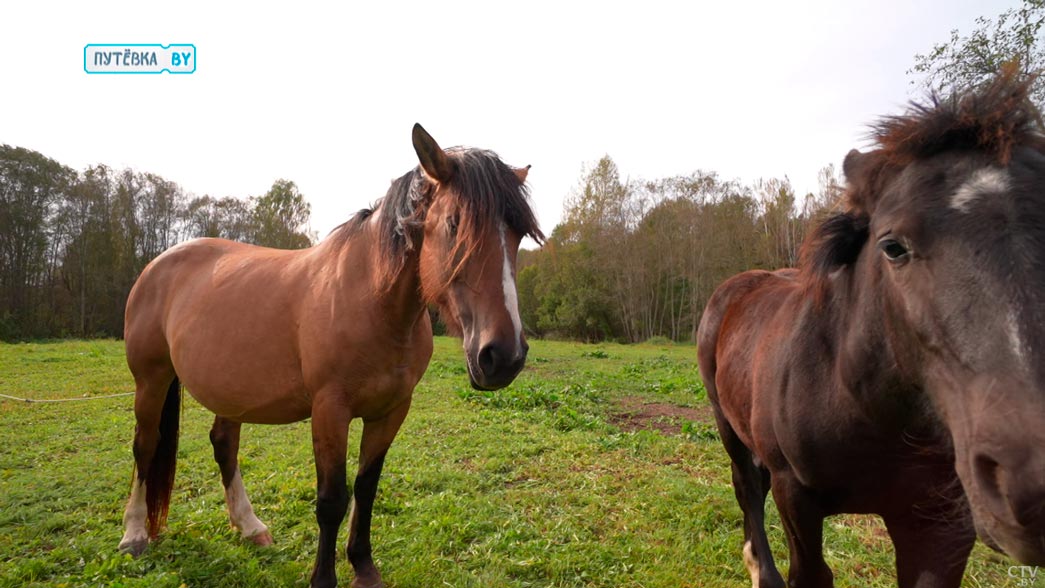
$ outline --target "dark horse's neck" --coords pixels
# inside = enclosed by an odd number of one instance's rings
[[[835,331],[824,334],[835,341],[832,359],[842,393],[849,395],[876,421],[891,423],[902,429],[933,427],[927,420],[931,414],[917,367],[920,362],[919,351],[907,341],[896,338],[897,329],[892,327],[897,319],[880,294],[880,277],[873,266],[871,256],[864,254],[855,263],[839,272],[833,277],[817,314],[822,328]]]

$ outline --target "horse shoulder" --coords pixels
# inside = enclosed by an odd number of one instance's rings
[[[761,417],[765,437],[772,439],[773,451],[767,458],[772,467],[789,469],[802,484],[810,488],[829,489],[862,477],[866,468],[879,460],[878,454],[889,451],[890,440],[883,437],[880,425],[872,420],[838,375],[839,355],[843,341],[838,327],[841,322],[836,309],[828,308],[801,297],[780,337],[772,341],[764,341],[760,359],[761,368],[753,385],[765,401]]]
[[[301,322],[312,326],[302,337],[301,366],[307,388],[314,393],[334,393],[353,415],[368,419],[381,418],[410,398],[414,389],[426,371],[433,352],[432,326],[427,312],[422,313],[412,327],[405,332],[397,330],[368,304],[362,303],[343,308],[341,312],[333,314],[330,305],[311,307],[309,317]],[[349,297],[365,300],[365,292]]]

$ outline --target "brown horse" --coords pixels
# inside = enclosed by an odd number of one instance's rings
[[[1024,564],[1045,565],[1045,147],[1039,114],[1027,99],[1028,84],[1007,73],[980,88],[883,120],[876,128],[877,150],[849,153],[843,166],[848,181],[845,209],[820,225],[804,243],[800,270],[749,271],[725,281],[710,299],[698,330],[699,362],[724,446],[731,458],[735,493],[744,515],[744,560],[756,588],[785,585],[773,562],[764,527],[764,500],[771,489],[790,545],[790,586],[831,586],[834,578],[822,555],[823,518],[840,512],[881,514],[894,545],[899,587],[958,587],[976,535]]]
[[[241,423],[290,423],[311,417],[317,478],[319,541],[311,586],[335,587],[336,537],[350,501],[346,478],[347,433],[351,419],[363,419],[358,472],[354,484],[347,555],[355,570],[354,588],[383,586],[371,555],[370,532],[372,507],[385,455],[407,414],[414,387],[425,372],[432,352],[432,331],[427,308],[433,303],[450,329],[463,336],[468,373],[473,387],[490,390],[508,386],[523,367],[528,349],[519,319],[514,264],[521,238],[543,239],[523,186],[529,169],[512,169],[488,151],[458,148],[445,151],[417,124],[412,141],[421,165],[397,180],[374,210],[363,210],[315,247],[297,251],[275,250],[216,239],[200,239],[173,247],[144,268],[127,303],[125,336],[128,363],[136,383],[134,453],[137,473],[124,517],[125,534],[118,548],[137,556],[165,523],[174,474],[181,384],[216,416],[210,436],[221,472],[231,523],[258,545],[273,542],[266,526],[256,517],[244,490],[237,459]]]

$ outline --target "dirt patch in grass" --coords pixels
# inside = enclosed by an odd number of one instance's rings
[[[631,432],[641,430],[655,430],[667,435],[675,435],[680,432],[682,425],[686,422],[713,423],[714,419],[710,404],[697,407],[684,407],[669,403],[653,402],[639,396],[627,396],[617,400],[617,410],[610,415],[610,422],[624,431]]]

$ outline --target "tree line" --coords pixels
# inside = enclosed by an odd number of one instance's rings
[[[174,244],[194,237],[220,237],[281,248],[308,247],[315,238],[307,229],[311,208],[292,181],[276,180],[266,194],[245,200],[232,197],[189,196],[179,185],[156,174],[96,165],[78,172],[36,151],[0,144],[0,340],[52,337],[122,336],[124,305],[134,280],[149,261]]]
[[[658,336],[679,340],[690,339],[704,304],[716,284],[729,275],[753,267],[773,268],[797,263],[797,249],[810,225],[840,187],[832,167],[822,171],[822,193],[806,195],[798,204],[788,180],[768,180],[748,186],[704,172],[652,181],[622,182],[613,160],[606,156],[586,171],[579,189],[566,202],[564,219],[541,250],[520,252],[519,278],[520,310],[531,334],[591,340],[641,341]],[[78,172],[36,151],[0,145],[0,340],[52,337],[122,336],[124,303],[135,280],[147,263],[172,245],[195,237],[218,237],[284,249],[308,247],[315,239],[307,230],[311,208],[292,181],[277,180],[265,195],[245,199],[188,195],[179,185],[156,174],[97,165]]]
[[[648,181],[622,181],[616,165],[608,155],[589,168],[575,193],[566,201],[563,219],[540,250],[520,252],[518,279],[520,310],[524,322],[534,335],[595,341],[608,339],[634,343],[661,336],[676,341],[691,340],[704,307],[715,287],[728,277],[746,269],[791,267],[797,265],[799,247],[809,229],[838,198],[842,184],[832,165],[820,171],[820,191],[797,198],[788,179],[761,180],[750,185],[720,179],[715,173],[699,171],[692,174]]]

